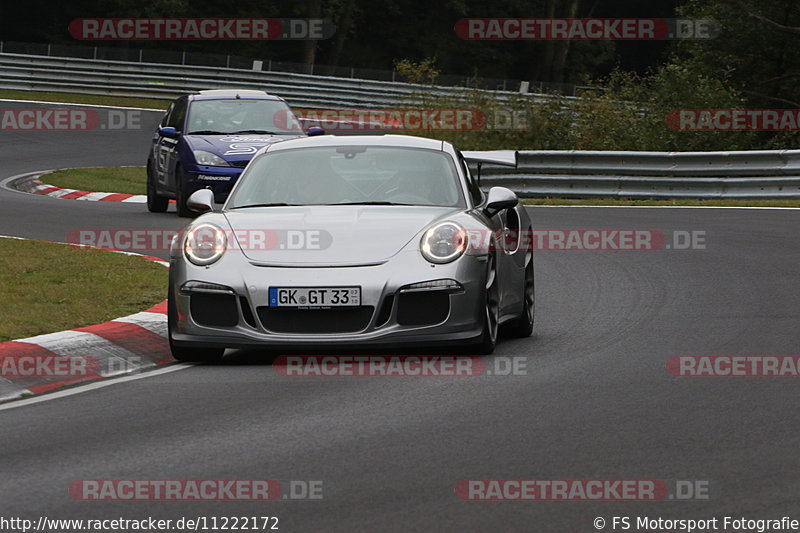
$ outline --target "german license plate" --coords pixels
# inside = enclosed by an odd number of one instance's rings
[[[276,307],[300,307],[317,308],[361,306],[361,287],[355,286],[351,287],[269,287],[269,306]]]

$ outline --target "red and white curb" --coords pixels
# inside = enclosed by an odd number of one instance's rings
[[[0,343],[0,401],[15,399],[48,391],[67,385],[137,372],[173,361],[167,339],[167,301],[165,300],[147,310],[100,324]],[[127,252],[117,252],[141,257],[168,266],[168,262],[155,258]],[[17,238],[1,236],[0,238]]]
[[[11,182],[11,186],[19,191],[65,199],[135,203],[146,203],[147,199],[146,195],[134,195],[130,194],[84,191],[65,188],[61,188],[44,183],[39,178],[44,175],[53,171],[49,170],[21,176],[17,179]]]

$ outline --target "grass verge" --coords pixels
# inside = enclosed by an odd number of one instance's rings
[[[167,292],[168,270],[161,265],[136,257],[105,251],[79,248],[41,241],[0,238],[0,300],[3,304],[0,314],[0,342],[100,323],[144,310],[164,300]]]
[[[84,104],[103,105],[117,107],[127,107],[166,110],[172,99],[159,99],[81,94],[57,92],[28,91],[24,90],[5,90],[0,90],[0,99],[23,100]]]
[[[85,191],[121,193],[140,195],[146,194],[146,167],[109,167],[66,169],[47,174],[41,178],[43,182],[54,186]]]

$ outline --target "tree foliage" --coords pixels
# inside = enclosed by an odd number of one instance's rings
[[[66,30],[72,19],[94,17],[321,17],[335,23],[337,31],[331,39],[315,41],[263,41],[101,42],[103,46],[135,47],[215,53],[310,64],[397,70],[401,78],[428,86],[440,75],[459,74],[474,77],[530,80],[534,90],[541,90],[537,82],[581,84],[590,87],[579,101],[556,94],[545,102],[522,94],[503,104],[490,93],[472,89],[465,100],[450,102],[427,98],[424,105],[477,106],[487,112],[489,126],[484,131],[449,135],[470,146],[535,148],[630,149],[666,150],[770,148],[794,147],[798,138],[795,132],[677,132],[667,127],[666,116],[673,109],[800,108],[800,21],[800,1],[788,0],[654,0],[644,4],[639,0],[385,0],[378,2],[358,0],[242,0],[234,3],[215,0],[76,0],[66,3],[53,3],[48,0],[30,0],[24,3],[7,3],[0,18],[0,40],[78,44]],[[458,19],[476,17],[557,18],[635,18],[642,17],[714,19],[723,30],[716,39],[675,41],[472,41],[459,39],[453,28]],[[509,113],[520,118],[513,128],[496,128]]]

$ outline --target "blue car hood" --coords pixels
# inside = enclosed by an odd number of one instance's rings
[[[184,139],[191,150],[204,150],[215,154],[228,161],[236,161],[249,160],[260,149],[272,143],[304,136],[297,134],[226,134],[224,135],[185,135]]]

